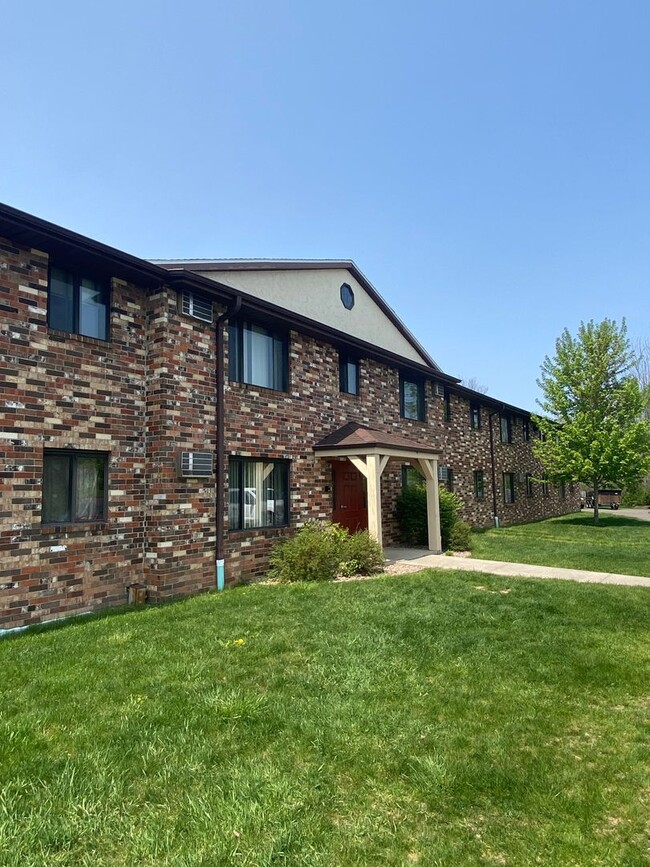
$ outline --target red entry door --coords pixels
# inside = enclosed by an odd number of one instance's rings
[[[368,528],[368,519],[366,485],[365,478],[354,466],[350,461],[333,461],[334,505],[332,520],[354,533]]]

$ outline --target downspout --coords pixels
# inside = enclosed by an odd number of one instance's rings
[[[493,430],[493,424],[492,420],[495,415],[498,415],[502,412],[503,408],[490,413],[488,421],[489,421],[490,449],[492,485],[493,515],[495,527],[499,528],[499,518],[497,512],[496,476],[494,443]]]
[[[225,323],[232,317],[236,316],[241,308],[242,298],[238,295],[231,301],[226,309],[217,319],[215,324],[216,334],[216,477],[215,504],[216,556],[216,582],[217,590],[222,591],[225,585],[224,548],[224,514],[225,480],[224,464],[225,460],[224,399],[225,378],[224,373],[224,337]]]

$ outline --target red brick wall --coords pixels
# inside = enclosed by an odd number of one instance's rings
[[[178,478],[179,451],[216,451],[216,346],[214,326],[181,315],[175,290],[149,292],[114,278],[112,285],[109,342],[48,330],[46,320],[47,256],[0,242],[0,630],[124,602],[128,583],[145,581],[151,601],[196,592],[215,586],[215,479]],[[465,504],[465,518],[476,526],[493,523],[487,407],[482,406],[482,430],[470,430],[468,401],[452,396],[452,419],[443,420],[443,400],[434,395],[433,383],[427,383],[427,420],[420,423],[399,418],[399,370],[362,358],[359,397],[339,392],[338,349],[327,343],[291,331],[289,390],[283,393],[225,380],[225,455],[290,459],[290,528],[229,532],[225,496],[226,581],[232,583],[264,574],[270,547],[308,520],[332,517],[332,476],[330,463],[313,455],[314,444],[349,420],[405,435],[441,450],[441,463],[453,468],[456,489]],[[109,496],[106,522],[49,527],[41,524],[43,448],[70,448],[109,452]],[[498,420],[495,416],[498,512],[504,524],[567,511],[576,505],[575,497],[561,501],[553,487],[549,498],[542,498],[538,485],[532,499],[518,483],[514,505],[504,505],[500,475],[505,471],[539,473],[518,422],[512,445],[500,444]],[[393,510],[401,484],[401,462],[391,460],[382,477],[384,543],[390,545],[399,540]],[[485,470],[485,500],[474,500],[473,470]]]
[[[0,630],[125,601],[125,585],[141,578],[144,542],[145,466],[143,431],[145,394],[144,293],[118,280],[113,280],[110,317],[111,343],[48,330],[46,322],[47,257],[37,251],[19,249],[6,241],[0,241],[0,544],[2,551],[0,574]],[[41,526],[43,448],[72,448],[109,452],[109,520],[93,525]]]

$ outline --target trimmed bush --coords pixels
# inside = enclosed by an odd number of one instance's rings
[[[450,547],[451,533],[456,522],[461,503],[457,495],[442,487],[439,491],[440,519],[442,548],[445,550]]]
[[[365,531],[352,535],[340,525],[327,522],[310,522],[291,538],[274,547],[270,556],[269,577],[282,582],[303,581],[323,581],[332,580],[340,574],[350,575],[371,574],[382,570],[384,562],[382,547]]]
[[[323,581],[332,580],[337,577],[341,560],[342,540],[348,533],[338,525],[327,523],[310,522],[292,537],[274,547],[270,556],[269,577],[282,582],[301,581]]]
[[[471,527],[465,522],[461,520],[456,520],[451,531],[449,548],[454,551],[468,551],[471,547]]]
[[[426,489],[424,485],[412,485],[403,489],[396,502],[396,516],[402,541],[412,545],[426,545],[428,540]]]
[[[424,485],[406,487],[399,496],[396,505],[396,515],[402,541],[408,544],[418,545],[428,545],[428,535],[426,495],[426,489]],[[441,487],[439,495],[442,549],[447,549],[450,543],[451,533],[461,506],[459,498],[453,493]]]
[[[342,550],[342,559],[339,569],[342,575],[367,575],[381,571],[384,566],[384,556],[382,548],[377,541],[370,536],[369,532],[366,530],[349,536],[343,541]]]

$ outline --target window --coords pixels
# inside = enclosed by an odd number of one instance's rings
[[[108,327],[109,292],[105,284],[94,279],[51,265],[49,275],[48,298],[48,323],[51,328],[105,340],[107,339]]]
[[[343,283],[340,288],[340,295],[341,301],[343,305],[347,310],[352,310],[353,306],[354,308],[355,300],[354,293],[351,287],[347,283]]]
[[[402,465],[402,489],[424,485],[425,481],[424,478],[417,468],[409,465]]]
[[[530,439],[530,424],[528,419],[523,419],[523,433],[524,441],[528,442]]]
[[[515,473],[503,473],[503,489],[504,503],[509,504],[513,504],[515,501]]]
[[[271,330],[258,324],[245,321],[239,321],[231,324],[229,331],[229,374],[231,380],[287,392],[288,386],[288,342],[285,334]]]
[[[351,358],[341,353],[339,359],[339,372],[340,390],[341,392],[355,395],[359,395],[359,361]]]
[[[512,443],[512,421],[510,415],[500,415],[500,437],[502,443]]]
[[[532,497],[534,493],[533,482],[533,478],[531,474],[527,473],[525,477],[526,493],[528,497]]]
[[[544,497],[548,497],[550,492],[549,482],[548,481],[545,476],[542,482],[542,494]]]
[[[237,458],[231,458],[229,464],[229,529],[242,529],[284,526],[288,524],[288,469],[289,465],[287,461],[272,461]]]
[[[446,487],[449,492],[453,492],[454,488],[454,479],[453,470],[448,467],[447,470],[447,474]]]
[[[484,476],[483,470],[475,470],[474,473],[474,492],[476,500],[483,500],[485,495]]]
[[[42,523],[79,523],[105,520],[107,512],[106,504],[108,453],[74,451],[44,450],[44,461],[42,517]]]
[[[400,394],[401,414],[404,418],[422,421],[425,419],[424,381],[412,380],[402,377],[400,380]]]
[[[447,422],[451,421],[452,416],[451,401],[451,396],[449,390],[445,388],[444,393],[444,420]]]
[[[470,402],[470,427],[475,430],[479,430],[481,426],[480,406],[481,405],[475,402]]]
[[[566,484],[563,482],[561,482],[558,487],[559,491],[559,495],[561,499],[566,499]]]

